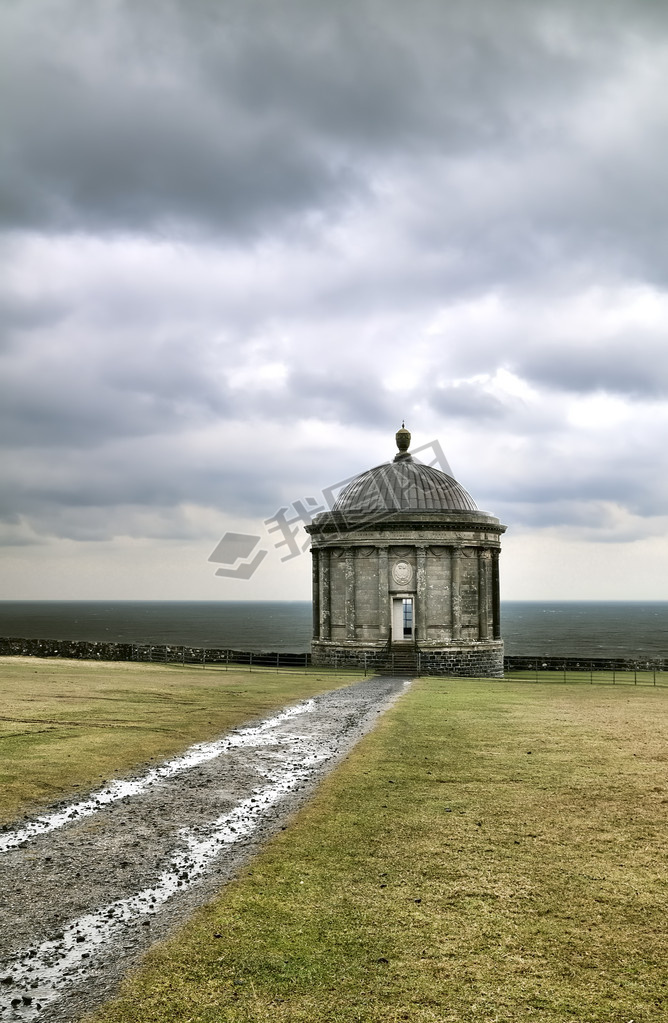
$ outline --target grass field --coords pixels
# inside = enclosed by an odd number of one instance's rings
[[[668,780],[668,694],[667,690],[434,679],[418,681],[320,789],[314,799],[245,872],[168,943],[152,951],[141,971],[127,981],[123,997],[94,1016],[95,1023],[227,1023],[447,1021],[473,1023],[648,1023],[668,1019],[666,899]]]
[[[14,819],[20,812],[37,809],[77,790],[84,791],[152,759],[160,759],[277,708],[352,681],[349,676],[326,675],[320,672],[281,674],[274,672],[223,671],[163,665],[6,657],[0,659],[0,824]]]
[[[513,669],[505,671],[505,679],[559,684],[567,682],[580,684],[609,685],[668,686],[668,670],[654,666],[619,669],[596,670],[591,668],[576,670],[566,667],[559,669],[545,670],[538,664],[535,668]]]
[[[119,999],[94,1016],[96,1023],[325,1023],[383,1023],[396,1021],[478,1023],[653,1023],[668,1018],[666,897],[668,857],[668,689],[660,688],[431,679],[418,681],[320,789],[314,800],[241,876],[168,943],[155,949]],[[0,661],[0,820],[89,786],[314,693],[351,680],[318,674],[234,673],[163,666],[6,658]]]

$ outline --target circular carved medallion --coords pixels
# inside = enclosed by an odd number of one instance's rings
[[[404,561],[400,561],[395,563],[392,569],[392,576],[396,584],[400,586],[406,586],[411,582],[413,575],[413,570],[410,564]]]

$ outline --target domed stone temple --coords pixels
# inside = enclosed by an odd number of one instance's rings
[[[409,453],[411,434],[403,426],[396,434],[398,451],[393,460],[361,473],[342,491],[331,511],[320,513],[307,528],[312,540],[314,633],[312,655],[313,664],[363,666],[373,669],[409,667],[424,674],[494,677],[503,676],[503,643],[500,630],[499,569],[500,536],[506,529],[493,515],[478,510],[472,498],[451,475],[421,462]]]

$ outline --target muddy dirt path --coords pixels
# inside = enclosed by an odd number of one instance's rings
[[[267,719],[238,729],[214,742],[198,744],[180,756],[129,778],[111,782],[98,791],[0,833],[0,1020],[70,1022],[112,995],[124,973],[150,944],[160,939],[217,891],[306,800],[317,784],[408,685],[407,679],[374,678],[312,698]]]

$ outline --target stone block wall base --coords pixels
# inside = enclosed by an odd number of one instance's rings
[[[368,647],[320,642],[314,641],[311,648],[311,663],[316,666],[323,666],[347,668],[366,668],[371,671],[384,666],[387,660],[387,647]]]
[[[504,677],[504,651],[503,640],[490,641],[436,648],[420,648],[416,651],[417,669],[421,675],[496,678]],[[391,663],[391,656],[386,646],[379,648],[314,641],[312,645],[312,665],[348,668],[365,668],[369,671],[387,668]],[[406,655],[403,651],[397,658],[398,668],[400,656],[403,662]]]
[[[504,674],[504,649],[502,640],[486,643],[482,642],[454,647],[447,647],[436,650],[420,650],[420,674],[425,675],[490,678],[502,678]]]

